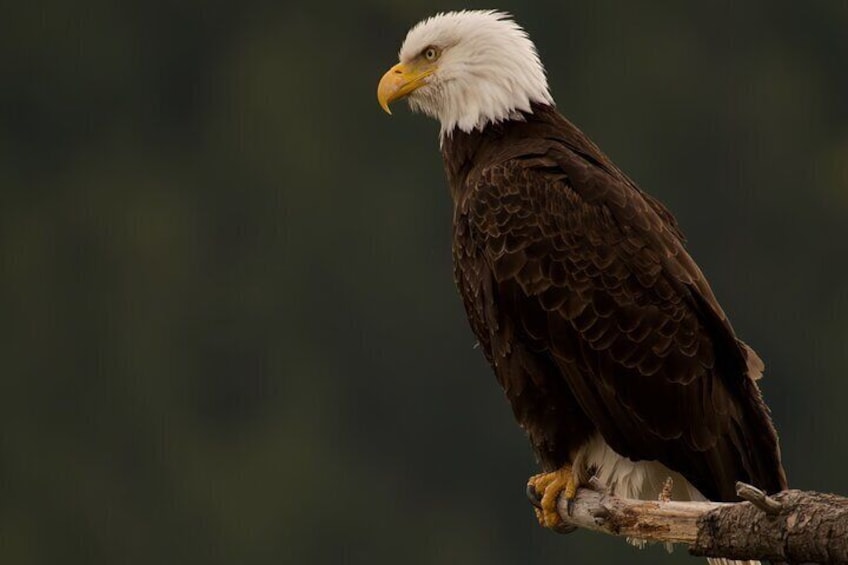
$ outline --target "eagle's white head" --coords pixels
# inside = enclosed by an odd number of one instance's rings
[[[519,117],[521,112],[531,112],[531,103],[553,104],[544,69],[534,45],[526,33],[507,13],[495,11],[458,11],[438,14],[419,23],[409,31],[399,53],[399,63],[386,72],[378,86],[378,101],[389,114],[389,103],[407,96],[412,111],[419,111],[440,120],[442,138],[457,128],[465,132],[481,129],[488,124]]]

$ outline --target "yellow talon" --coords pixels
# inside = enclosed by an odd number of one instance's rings
[[[537,474],[528,480],[528,486],[532,486],[536,492],[541,494],[541,508],[536,510],[536,515],[539,522],[543,527],[554,528],[560,525],[562,521],[557,509],[558,499],[561,493],[569,502],[575,498],[578,486],[578,482],[571,466],[566,464],[555,472]]]

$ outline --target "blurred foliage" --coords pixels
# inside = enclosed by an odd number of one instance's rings
[[[0,300],[4,322],[0,344],[0,561],[11,563],[395,563],[690,562],[684,551],[644,550],[583,532],[563,538],[538,529],[522,490],[534,459],[471,335],[452,284],[449,248],[450,201],[442,174],[435,123],[399,109],[390,120],[376,105],[374,90],[411,24],[437,10],[463,7],[438,1],[331,3],[167,1],[71,3],[43,0],[6,7],[0,32]],[[673,209],[737,330],[768,362],[765,391],[780,431],[792,485],[847,494],[848,296],[848,3],[834,2],[600,2],[503,2],[528,29],[542,52],[559,106],[641,184]]]

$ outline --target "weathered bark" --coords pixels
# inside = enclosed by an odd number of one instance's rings
[[[579,527],[614,535],[653,541],[686,544],[693,555],[741,560],[766,560],[790,563],[848,563],[848,499],[834,495],[792,490],[768,497],[753,487],[739,483],[739,495],[751,502],[727,503],[630,500],[611,496],[602,490],[580,489],[570,509],[563,499],[558,508],[564,524],[560,531],[567,532]],[[537,504],[532,493],[528,493],[533,503]]]
[[[725,556],[741,559],[756,559],[797,563],[848,563],[848,499],[830,494],[790,490],[771,497],[780,505],[780,509],[770,514],[748,502],[728,505],[708,512],[698,520],[698,536],[689,551],[695,555],[714,556]]]

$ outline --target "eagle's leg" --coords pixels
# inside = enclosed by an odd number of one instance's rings
[[[528,480],[528,487],[532,487],[537,493],[541,494],[540,508],[536,508],[537,518],[542,526],[549,528],[555,528],[562,523],[557,507],[558,499],[561,494],[566,498],[569,510],[576,495],[578,484],[578,479],[572,466],[567,464],[554,472],[537,474]]]

